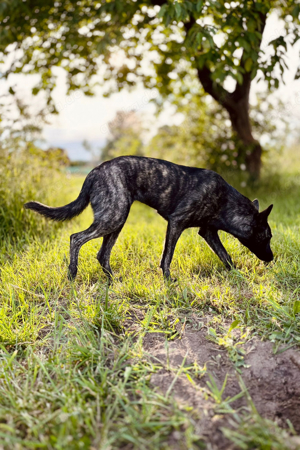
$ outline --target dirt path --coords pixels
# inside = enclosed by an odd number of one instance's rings
[[[291,348],[277,355],[273,355],[273,346],[271,342],[262,342],[256,339],[245,345],[245,366],[241,370],[241,375],[256,408],[260,415],[274,421],[281,427],[286,428],[288,419],[298,434],[300,434],[300,351]],[[164,367],[152,376],[150,383],[166,394],[184,359],[186,357],[184,366],[192,366],[195,362],[200,368],[206,366],[207,372],[211,374],[220,390],[227,374],[227,384],[223,395],[223,399],[237,395],[241,390],[236,370],[226,350],[207,339],[207,329],[202,329],[198,331],[186,331],[182,339],[170,342],[167,350],[164,335],[152,334],[146,335],[144,342],[144,349],[154,358],[162,363]],[[198,431],[205,439],[209,443],[208,448],[215,450],[231,449],[235,448],[224,436],[220,427],[230,427],[231,414],[217,414],[215,409],[216,403],[204,392],[203,388],[208,388],[207,381],[211,381],[207,373],[197,378],[194,385],[188,378],[183,370],[172,388],[172,394],[179,404],[192,406],[198,416],[197,423]],[[245,395],[230,405],[235,409],[249,406]],[[181,448],[174,443],[174,448]]]

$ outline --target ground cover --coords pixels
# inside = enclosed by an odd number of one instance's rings
[[[166,225],[156,212],[140,204],[134,204],[128,220],[113,251],[111,263],[117,278],[110,288],[95,258],[102,239],[90,242],[81,250],[77,280],[71,284],[67,279],[69,234],[86,228],[91,222],[91,210],[69,224],[51,228],[46,232],[15,243],[2,243],[0,283],[0,358],[0,445],[4,449],[82,449],[194,449],[198,448],[287,449],[300,449],[300,395],[299,386],[300,305],[299,290],[300,268],[300,206],[299,201],[300,181],[296,175],[263,180],[259,188],[243,190],[250,198],[259,197],[262,208],[274,203],[270,221],[273,233],[272,245],[275,256],[275,262],[266,266],[234,239],[224,233],[221,237],[238,268],[229,274],[193,228],[184,232],[176,248],[171,270],[178,283],[167,284],[163,281],[159,265]],[[57,205],[77,196],[83,178],[62,179],[62,186],[56,198]]]

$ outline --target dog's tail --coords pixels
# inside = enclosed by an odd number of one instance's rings
[[[80,193],[77,199],[70,203],[64,206],[60,207],[50,207],[41,203],[32,201],[24,204],[24,208],[33,210],[42,215],[52,220],[57,221],[63,221],[71,219],[80,214],[88,205],[90,201],[90,192],[94,179],[92,171],[87,177],[84,182]]]

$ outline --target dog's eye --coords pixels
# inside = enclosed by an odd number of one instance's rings
[[[259,235],[257,240],[262,243],[264,243],[270,240],[270,237],[265,235],[266,234],[261,234]]]

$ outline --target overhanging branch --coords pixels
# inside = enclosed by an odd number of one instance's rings
[[[197,74],[200,81],[206,93],[210,94],[218,103],[222,105],[227,109],[232,107],[232,101],[231,94],[219,84],[213,81],[211,77],[212,74],[210,70],[206,65],[202,68],[197,70]]]

